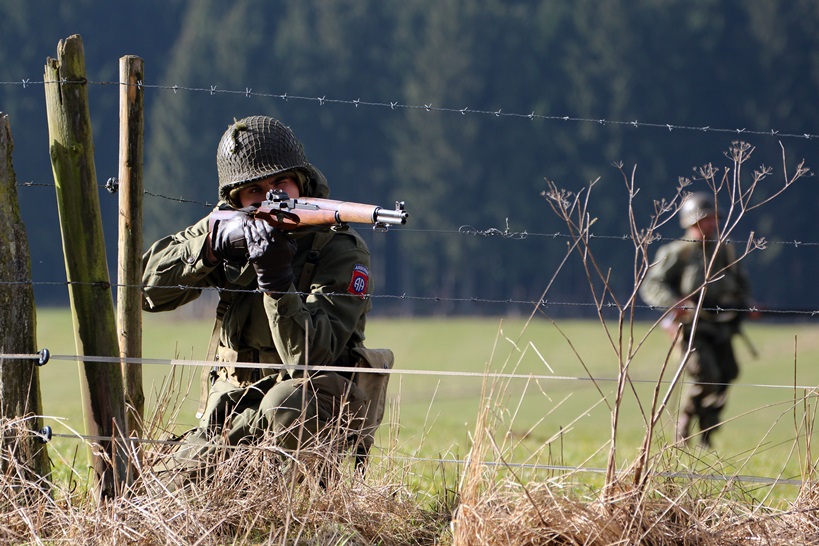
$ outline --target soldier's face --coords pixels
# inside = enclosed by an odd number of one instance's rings
[[[717,220],[716,216],[707,216],[696,223],[692,228],[692,235],[696,238],[701,240],[712,239],[716,236],[717,230]]]
[[[290,198],[298,198],[300,195],[298,184],[292,175],[286,174],[266,178],[241,188],[238,193],[238,199],[242,207],[246,207],[255,205],[258,206],[266,199],[266,194],[271,190],[277,190],[286,192]]]

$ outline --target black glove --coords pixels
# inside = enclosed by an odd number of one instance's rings
[[[253,218],[241,211],[219,211],[211,215],[210,226],[210,243],[213,254],[218,260],[244,264],[248,258],[248,250],[245,238],[245,225],[249,222],[253,222]]]
[[[253,263],[257,276],[259,289],[265,292],[283,293],[288,290],[294,278],[291,261],[296,250],[296,243],[282,231],[262,220],[252,219],[245,223],[245,238],[250,261]]]

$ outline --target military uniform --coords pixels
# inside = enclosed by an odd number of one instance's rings
[[[349,424],[350,419],[358,419],[364,397],[348,373],[298,371],[296,366],[354,366],[357,350],[363,347],[366,316],[371,307],[370,255],[365,243],[353,229],[332,232],[325,228],[299,228],[287,234],[295,245],[292,261],[293,282],[283,295],[257,292],[257,274],[253,264],[222,261],[212,265],[207,259],[210,226],[208,216],[184,230],[155,242],[143,256],[144,311],[157,312],[172,310],[199,297],[204,288],[219,288],[221,297],[215,372],[197,428],[188,434],[182,447],[175,455],[177,461],[189,467],[224,441],[233,444],[250,441],[266,433],[275,434],[279,446],[291,450],[311,439],[324,427]],[[220,173],[220,198],[231,201],[231,191],[252,180],[298,168],[300,192],[302,196],[327,197],[330,191],[323,176],[305,160],[301,146],[289,130],[272,118],[255,117],[235,122],[222,138],[217,157]],[[233,362],[279,363],[282,369],[234,367]]]
[[[738,331],[742,315],[736,311],[716,311],[720,309],[746,309],[751,302],[751,289],[747,275],[739,263],[729,266],[736,258],[735,250],[729,245],[723,243],[711,269],[711,277],[716,279],[708,284],[693,341],[693,350],[685,369],[694,381],[688,390],[678,423],[678,439],[688,439],[692,417],[697,417],[702,434],[702,444],[709,445],[711,435],[719,426],[721,413],[725,405],[729,383],[738,377],[739,370],[732,345],[732,338]],[[660,248],[657,253],[655,263],[650,269],[640,289],[641,298],[649,305],[668,308],[675,306],[685,299],[697,300],[698,294],[694,294],[705,281],[706,264],[711,261],[716,243],[711,241],[675,241]],[[683,319],[683,333],[681,342],[685,348],[691,337],[691,318]]]

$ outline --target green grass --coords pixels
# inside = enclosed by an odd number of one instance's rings
[[[618,366],[615,352],[597,321],[558,321],[556,326],[542,317],[527,325],[523,319],[460,318],[456,319],[378,319],[368,322],[368,346],[393,348],[397,369],[466,372],[468,376],[425,375],[413,373],[393,375],[390,387],[391,405],[378,444],[396,460],[429,459],[463,459],[469,451],[477,417],[483,410],[489,415],[490,435],[500,449],[486,457],[514,463],[605,468]],[[816,406],[816,399],[794,403],[806,393],[792,385],[818,386],[819,326],[808,324],[751,324],[746,328],[760,355],[754,360],[740,339],[736,345],[743,372],[731,390],[725,418],[731,419],[716,437],[714,453],[673,451],[667,456],[684,458],[683,466],[700,471],[768,477],[798,478],[805,464],[806,443],[802,416]],[[644,418],[670,342],[662,331],[651,334],[630,365],[633,387],[627,387],[618,428],[617,467],[624,470],[634,461],[645,430]],[[210,320],[187,320],[176,313],[144,315],[144,358],[203,359],[212,324]],[[83,431],[77,364],[54,359],[40,370],[45,413],[62,419],[48,422],[56,433],[67,433],[66,425]],[[38,344],[56,354],[75,354],[70,316],[66,310],[43,309],[38,312]],[[155,392],[170,373],[167,365],[146,364],[143,368],[148,406],[156,402]],[[437,473],[454,474],[436,462],[414,462],[410,464],[421,488]],[[672,394],[671,411],[662,416],[654,450],[660,451],[672,430],[679,392]],[[555,469],[519,468],[514,472],[524,479],[542,480],[560,472]],[[196,401],[185,400],[176,429],[192,427]],[[194,379],[192,398],[198,397],[198,368],[183,371],[183,382]],[[578,474],[577,481],[590,487],[602,482],[600,474]],[[53,448],[64,451],[76,448],[76,440],[56,438]],[[772,492],[775,497],[794,497],[797,488],[780,486]],[[485,372],[519,374],[519,378],[486,379]],[[636,325],[636,340],[646,332],[648,324]],[[770,489],[761,485],[755,493],[761,499]]]

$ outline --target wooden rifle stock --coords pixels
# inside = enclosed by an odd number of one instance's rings
[[[286,193],[274,190],[268,193],[267,198],[252,214],[280,229],[291,230],[301,226],[344,225],[351,223],[372,224],[376,228],[386,229],[391,225],[406,225],[409,214],[404,208],[404,202],[397,202],[394,211],[376,205],[309,197],[290,198]]]

